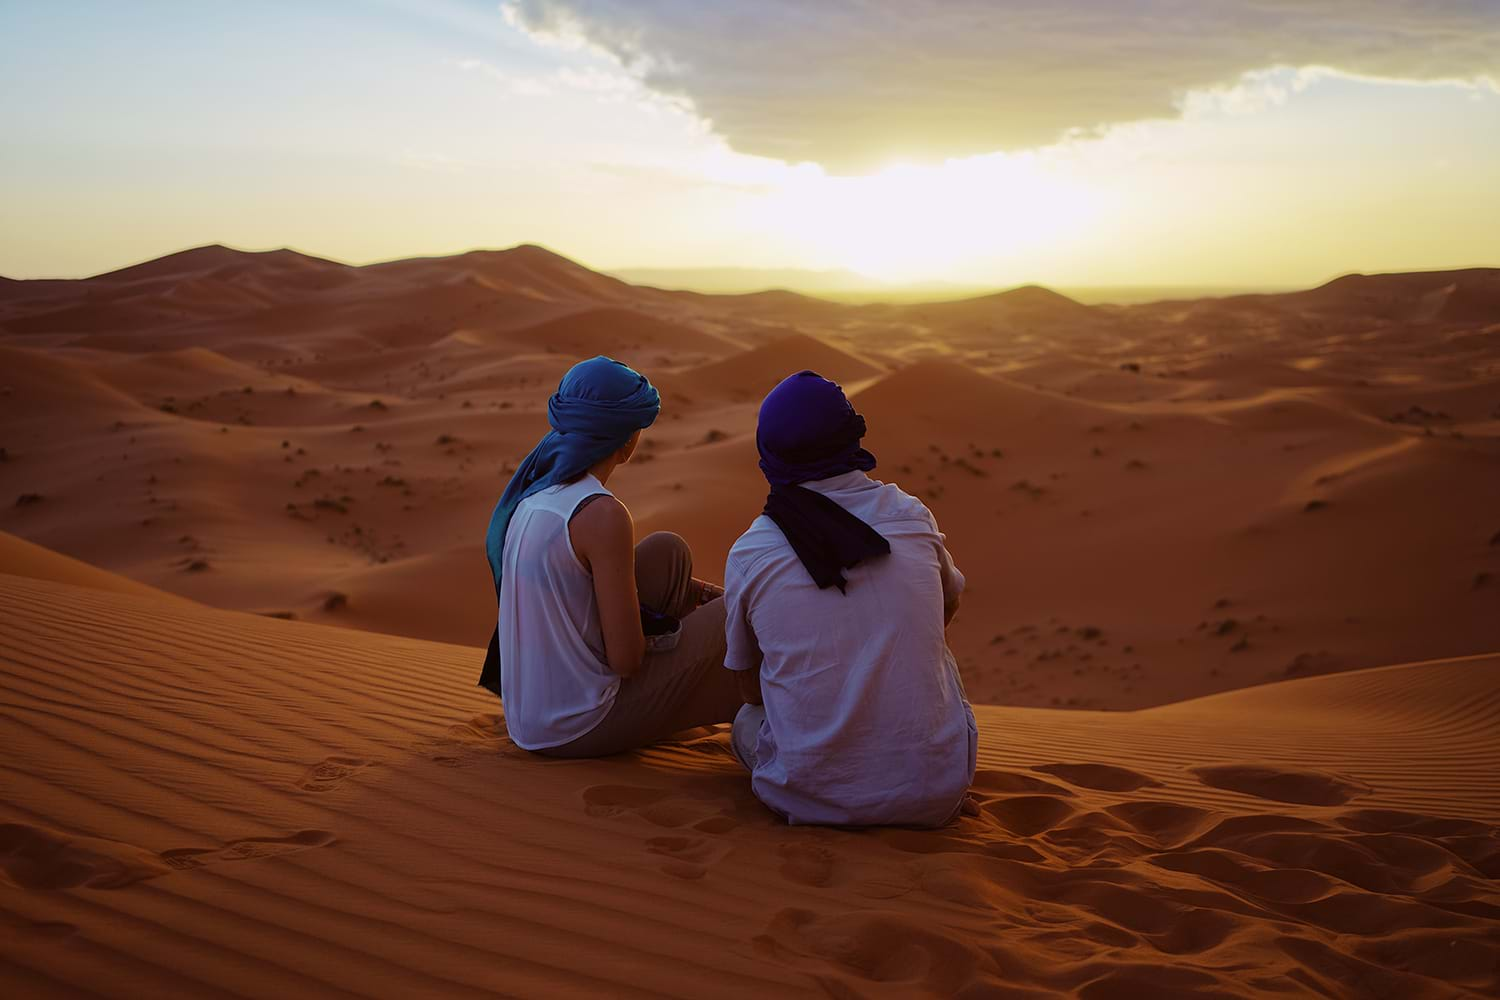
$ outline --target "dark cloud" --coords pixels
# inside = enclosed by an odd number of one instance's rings
[[[1045,145],[1072,130],[1173,115],[1187,90],[1231,84],[1245,72],[1277,65],[1327,67],[1351,73],[1416,80],[1500,78],[1500,0],[944,0],[922,4],[908,0],[507,0],[510,16],[531,32],[578,38],[613,54],[656,91],[688,97],[737,150],[789,160],[815,160],[836,171],[861,170],[893,156],[925,159]]]

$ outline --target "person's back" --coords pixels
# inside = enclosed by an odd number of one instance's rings
[[[608,713],[620,685],[620,677],[608,668],[592,577],[576,559],[567,527],[581,503],[608,490],[591,474],[570,483],[552,486],[522,500],[514,512],[503,550],[503,582],[499,593],[498,638],[502,659],[501,682],[509,736],[522,748],[536,750],[562,745],[590,731]]]
[[[778,528],[762,515],[731,549],[726,568],[729,632],[727,665],[732,669],[759,664],[765,718],[757,735],[753,786],[759,798],[794,822],[844,825],[939,825],[953,817],[970,785],[975,767],[976,729],[944,633],[944,606],[962,589],[963,579],[950,561],[930,512],[918,499],[856,471],[803,485],[833,499],[888,539],[890,555],[849,568],[847,593],[817,587]]]
[[[760,438],[764,469],[774,485],[766,510],[732,547],[726,564],[727,666],[758,682],[761,706],[747,705],[736,720],[733,736],[736,754],[752,770],[752,787],[761,800],[795,824],[936,826],[956,816],[973,779],[978,733],[944,632],[964,585],[928,508],[906,492],[865,475],[875,460],[856,445],[864,426],[833,384],[820,379],[791,386],[797,393],[833,393],[858,423],[844,430],[843,458],[791,468],[778,463],[767,440],[767,407],[763,407]],[[817,422],[793,406],[796,431]]]
[[[643,375],[602,355],[572,366],[548,401],[549,430],[516,469],[493,510],[484,541],[497,597],[497,620],[478,684],[502,697],[507,731],[518,746],[554,757],[600,757],[647,745],[679,730],[730,721],[741,703],[734,675],[723,669],[723,604],[715,587],[692,576],[692,554],[684,538],[668,532],[655,532],[637,542],[630,512],[605,485],[615,468],[628,460],[660,409],[659,393]]]

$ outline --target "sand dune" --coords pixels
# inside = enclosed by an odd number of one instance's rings
[[[4,397],[10,421],[16,423],[61,413],[77,417],[82,411],[94,416],[137,409],[137,403],[128,395],[115,389],[83,368],[38,352],[0,346],[0,363],[4,366],[7,393]]]
[[[672,383],[700,399],[705,397],[730,402],[752,402],[756,404],[785,377],[799,370],[811,369],[852,389],[856,384],[882,373],[879,367],[806,335],[783,337],[673,376]]]
[[[6,995],[675,995],[891,997],[1486,996],[1500,991],[1500,744],[1500,270],[1347,277],[1306,293],[1091,307],[1037,287],[946,303],[844,305],[784,292],[718,296],[631,286],[535,246],[354,267],[291,252],[202,247],[83,281],[0,282],[0,605],[1,735],[10,754],[0,777],[0,990]],[[949,636],[982,727],[978,816],[941,832],[785,829],[753,800],[719,733],[697,732],[641,754],[590,762],[537,761],[508,743],[495,699],[472,686],[495,609],[479,540],[506,477],[546,427],[545,399],[569,364],[599,351],[636,363],[661,384],[665,410],[612,484],[644,531],[680,531],[709,579],[765,498],[752,435],[758,396],[783,375],[808,366],[845,381],[868,420],[877,471],[930,503],[970,584]]]
[[[126,577],[103,571],[91,565],[26,541],[8,533],[0,532],[0,563],[9,575],[156,599],[169,603],[185,601],[184,599],[144,585]]]
[[[698,329],[662,320],[640,312],[615,308],[598,308],[567,315],[535,326],[508,332],[505,338],[516,345],[534,350],[542,349],[575,357],[588,357],[607,352],[644,357],[642,352],[659,351],[714,355],[728,353],[735,346]]]
[[[1281,302],[1344,315],[1370,316],[1406,320],[1465,320],[1494,317],[1500,302],[1500,282],[1492,269],[1474,268],[1462,270],[1418,272],[1396,275],[1346,275],[1310,291],[1276,297]]]
[[[1487,996],[1500,989],[1500,786],[1481,779],[1500,766],[1500,657],[1473,658],[1294,681],[1123,715],[981,706],[980,814],[943,831],[786,829],[756,803],[718,733],[693,733],[644,753],[597,761],[537,761],[507,742],[494,699],[472,687],[478,651],[0,576],[0,661],[10,704],[0,725],[11,757],[0,781],[0,987],[9,995],[452,995],[700,995],[707,982],[722,996]]]
[[[492,626],[496,613],[492,577],[482,553],[477,556],[471,545],[463,544],[450,549],[361,568],[329,581],[327,592],[319,591],[295,610],[298,618],[420,638],[440,638],[465,633],[480,641],[484,622]],[[428,584],[435,579],[453,580],[452,586],[436,590]]]
[[[639,297],[628,284],[610,276],[593,271],[543,247],[525,244],[502,251],[478,250],[445,257],[404,259],[372,265],[367,270],[420,281],[436,278],[451,280],[455,274],[471,275],[535,298],[585,300],[600,302],[628,301]]]
[[[701,574],[717,578],[728,548],[764,500],[752,438],[758,395],[791,370],[819,368],[858,391],[881,475],[922,496],[936,511],[971,585],[951,640],[977,701],[1046,707],[1135,708],[1295,676],[1500,649],[1500,547],[1488,544],[1500,529],[1500,314],[1449,320],[1431,295],[1482,303],[1496,271],[1352,277],[1304,293],[1093,307],[1035,287],[948,303],[849,306],[788,293],[718,296],[632,287],[538,246],[354,267],[292,253],[200,248],[85,281],[15,282],[0,300],[0,529],[197,602],[471,644],[491,629],[477,540],[509,471],[545,428],[545,399],[574,360],[603,350],[642,366],[662,387],[666,408],[616,485],[643,530],[676,529],[692,542]],[[114,325],[111,310],[141,311],[145,326]]]
[[[216,244],[187,249],[98,275],[94,280],[104,283],[131,283],[162,279],[177,279],[212,272],[231,274],[274,271],[295,272],[338,270],[347,266],[284,248],[265,251],[244,251]]]

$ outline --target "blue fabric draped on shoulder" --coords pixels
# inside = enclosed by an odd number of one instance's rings
[[[660,395],[646,378],[620,362],[601,356],[576,364],[564,376],[548,404],[548,417],[552,430],[542,438],[513,475],[493,511],[486,537],[486,551],[497,595],[501,587],[504,545],[509,524],[517,506],[527,497],[550,486],[571,481],[624,445],[634,433],[651,425],[660,411]]]

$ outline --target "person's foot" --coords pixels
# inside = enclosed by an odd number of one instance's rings
[[[960,810],[962,815],[970,817],[978,817],[980,813],[979,805],[976,799],[971,795],[966,793],[961,805]]]

